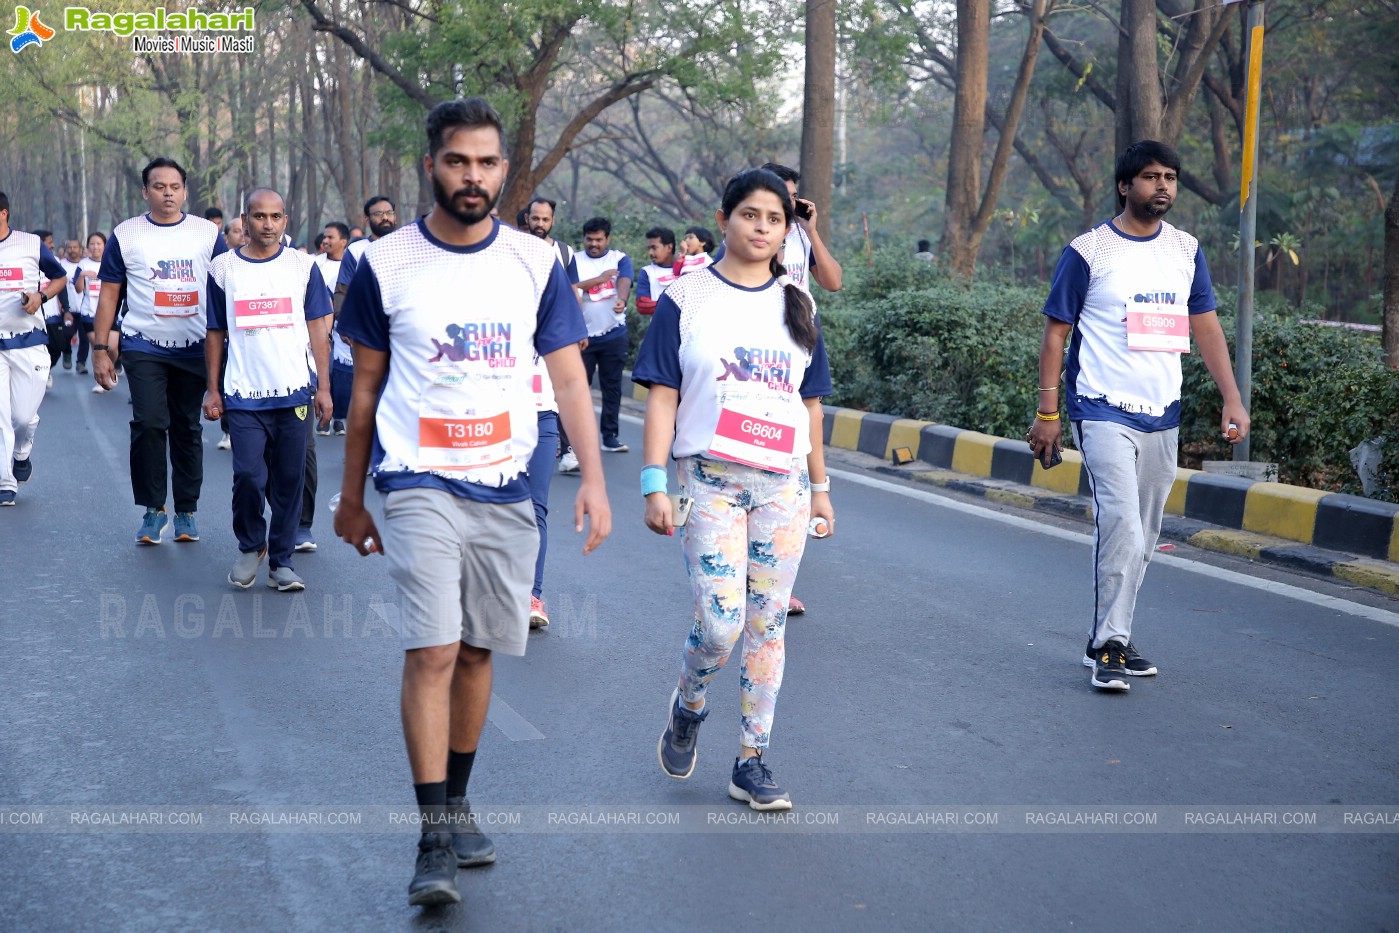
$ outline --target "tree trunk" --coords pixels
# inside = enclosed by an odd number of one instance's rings
[[[954,107],[949,155],[945,222],[939,248],[942,261],[958,275],[970,278],[974,271],[975,253],[971,246],[971,227],[979,206],[981,189],[980,174],[987,94],[990,10],[989,0],[958,0]]]
[[[800,159],[801,195],[817,204],[819,214],[819,232],[826,241],[830,236],[830,205],[833,183],[833,136],[835,121],[836,16],[837,0],[806,0],[806,48],[805,81]]]
[[[1140,139],[1160,139],[1162,109],[1157,50],[1157,17],[1155,0],[1122,0],[1117,83],[1117,105],[1115,115],[1117,153]]]
[[[1399,370],[1399,180],[1396,180],[1395,190],[1385,213],[1385,245],[1383,299],[1383,345],[1386,364],[1389,368]]]

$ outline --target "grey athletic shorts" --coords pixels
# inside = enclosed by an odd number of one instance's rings
[[[524,655],[529,628],[529,604],[539,537],[531,501],[504,504],[475,502],[433,488],[413,488],[387,493],[384,503],[385,557],[401,595],[399,636],[404,650],[465,642],[471,646],[517,656]]]

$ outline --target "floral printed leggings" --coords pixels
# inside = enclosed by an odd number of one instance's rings
[[[785,662],[784,632],[789,599],[805,547],[810,511],[810,488],[804,461],[795,460],[792,473],[784,475],[713,458],[687,457],[677,461],[682,493],[694,499],[688,523],[680,529],[684,555],[695,598],[695,624],[686,642],[679,682],[680,697],[691,704],[702,700],[708,684],[727,661],[741,633],[744,639],[740,677],[742,746],[766,749]]]

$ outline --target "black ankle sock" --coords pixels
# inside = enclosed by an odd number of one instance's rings
[[[466,752],[449,751],[448,772],[446,784],[446,797],[451,798],[465,797],[469,779],[476,755],[476,751]]]
[[[447,783],[443,781],[430,783],[414,784],[414,790],[417,801],[421,821],[420,826],[422,833],[437,832],[445,821],[446,791]]]

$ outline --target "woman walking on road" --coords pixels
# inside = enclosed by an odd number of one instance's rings
[[[826,353],[811,299],[787,278],[778,256],[793,218],[793,205],[783,181],[765,169],[744,171],[728,184],[716,219],[724,236],[725,257],[713,266],[675,281],[659,300],[634,369],[634,381],[648,388],[641,481],[647,527],[668,536],[679,526],[687,570],[693,588],[695,623],[685,643],[678,685],[670,698],[667,725],[657,748],[661,766],[669,776],[683,780],[695,771],[698,727],[706,717],[705,690],[743,635],[740,744],[728,794],[758,810],[790,809],[791,799],[764,761],[784,666],[784,631],[790,594],[809,531],[825,536],[835,529],[823,454],[821,397],[832,391]],[[666,453],[675,456],[682,496],[693,500],[687,520],[676,513],[667,489]]]

